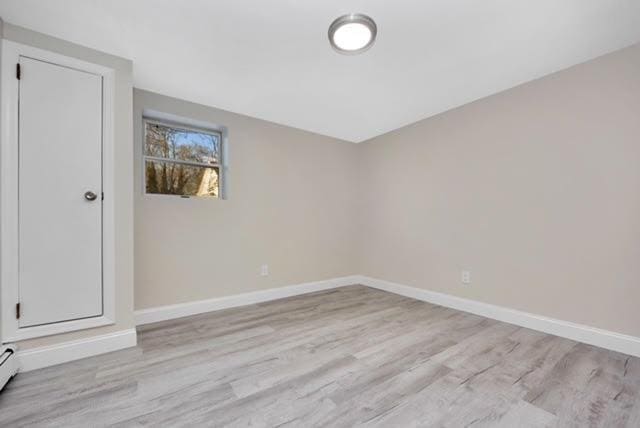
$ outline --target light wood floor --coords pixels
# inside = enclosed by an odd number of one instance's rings
[[[522,328],[360,286],[349,287],[145,326],[139,329],[139,347],[18,375],[0,395],[0,426],[174,426],[365,426],[528,427],[559,426],[640,427],[640,359],[634,358]]]

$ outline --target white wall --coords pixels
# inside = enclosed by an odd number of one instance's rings
[[[2,306],[0,303],[0,349],[3,340],[2,335]],[[2,40],[4,32],[4,22],[1,17],[0,20],[0,41]],[[2,43],[0,43],[0,58],[2,58]],[[1,80],[1,71],[2,67],[0,67],[0,82]],[[0,89],[0,100],[2,95]],[[0,109],[0,114],[1,116],[2,112]],[[2,267],[0,264],[0,269],[2,269]],[[0,239],[2,239],[1,235]]]

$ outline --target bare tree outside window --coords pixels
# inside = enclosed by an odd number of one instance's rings
[[[144,149],[145,169],[145,183],[146,193],[186,196],[211,197],[220,197],[221,177],[221,135],[217,132],[178,127],[168,124],[151,120],[145,120],[145,145]]]

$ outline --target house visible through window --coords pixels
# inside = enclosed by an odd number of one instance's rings
[[[184,197],[212,197],[217,198],[221,196],[222,176],[222,134],[216,131],[186,127],[149,119],[144,119],[145,133],[144,153],[145,171],[145,185],[146,193],[153,194],[178,195]]]

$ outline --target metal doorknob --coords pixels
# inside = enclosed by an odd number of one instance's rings
[[[87,191],[84,195],[85,199],[89,201],[93,201],[97,199],[97,194],[91,191]]]

